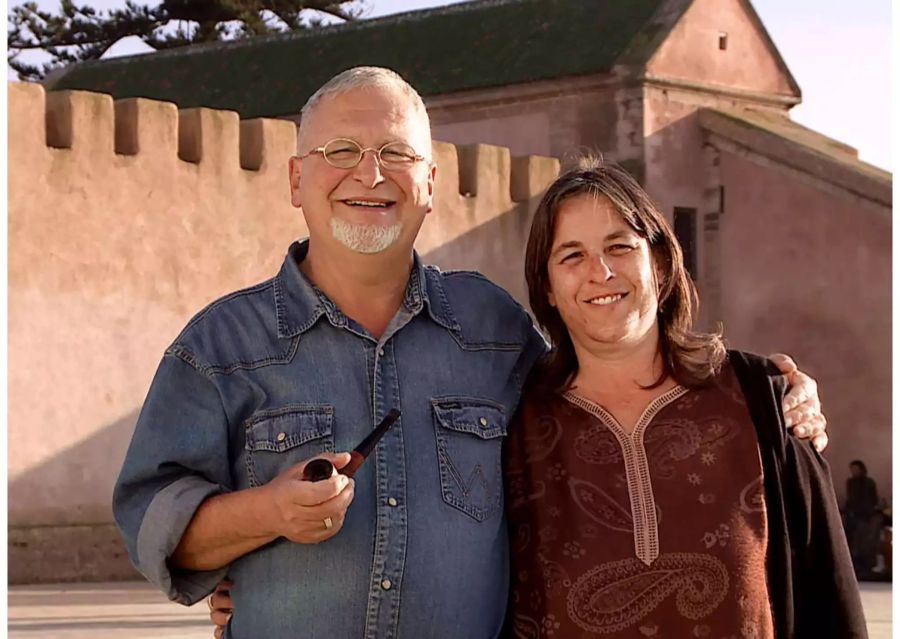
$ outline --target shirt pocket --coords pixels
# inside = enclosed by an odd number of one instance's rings
[[[487,399],[468,397],[440,397],[432,399],[435,422],[435,430],[442,494],[445,502],[480,522],[490,518],[502,508],[502,480],[501,453],[503,437],[507,434],[507,424],[505,411],[502,405]]]
[[[322,453],[334,451],[333,420],[333,406],[321,404],[296,404],[269,411],[257,413],[245,422],[245,445],[249,486],[259,486],[269,482],[279,474],[293,465]]]

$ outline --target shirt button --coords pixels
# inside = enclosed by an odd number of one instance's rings
[[[396,507],[398,504],[397,500],[395,498],[391,497],[388,500],[388,502],[389,506],[394,507]]]
[[[286,438],[286,433],[284,432],[280,432],[277,436],[277,441],[279,442],[283,442]]]
[[[381,583],[381,586],[383,590],[390,590],[392,586],[392,582],[388,579],[384,579]]]
[[[379,356],[383,357],[384,355],[385,357],[385,352],[383,348],[379,349]]]
[[[488,425],[488,421],[485,417],[481,417],[479,420],[479,422],[482,427],[486,427]]]

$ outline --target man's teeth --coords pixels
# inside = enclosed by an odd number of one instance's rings
[[[356,200],[345,200],[345,203],[352,206],[359,206],[375,208],[387,208],[392,204],[387,202],[379,202]]]
[[[600,297],[589,300],[589,304],[600,305],[605,305],[610,304],[619,300],[625,296],[622,294],[617,294],[608,296]]]

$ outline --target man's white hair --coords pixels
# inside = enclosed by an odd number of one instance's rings
[[[303,138],[304,124],[308,121],[309,116],[323,98],[333,96],[356,89],[369,87],[387,89],[398,90],[408,99],[411,106],[424,121],[427,128],[428,147],[425,151],[428,156],[431,152],[431,135],[430,122],[424,102],[418,92],[396,72],[388,68],[369,66],[360,66],[348,69],[334,76],[318,89],[307,101],[301,110],[301,119],[297,135],[298,145]],[[297,152],[304,152],[299,147]]]

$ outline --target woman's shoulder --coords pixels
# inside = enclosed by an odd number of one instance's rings
[[[565,401],[561,394],[543,386],[535,384],[527,384],[524,388],[519,406],[518,413],[519,418],[523,420],[532,421],[539,415],[558,411]]]
[[[728,349],[725,365],[733,371],[748,401],[757,401],[763,396],[772,396],[781,397],[786,391],[786,382],[781,372],[774,362],[767,357],[753,352]]]
[[[756,372],[763,373],[767,375],[780,375],[780,372],[775,363],[766,356],[753,352],[734,349],[727,349],[727,355],[726,362],[730,364],[737,369],[739,368],[744,369],[750,372]]]

